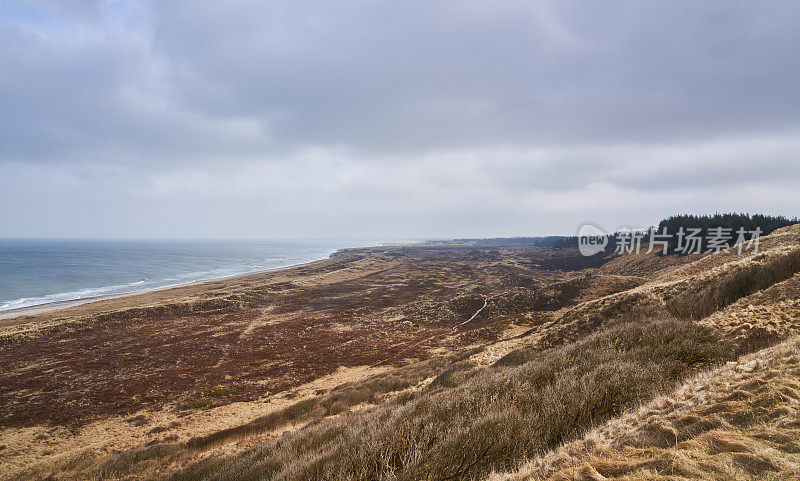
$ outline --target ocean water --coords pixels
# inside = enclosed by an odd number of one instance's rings
[[[42,240],[0,239],[0,311],[54,302],[144,291],[289,266],[326,258],[340,248],[372,245],[376,242],[360,241],[121,241],[99,240]]]

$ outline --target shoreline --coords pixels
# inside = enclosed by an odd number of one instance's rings
[[[377,245],[341,248],[336,250],[325,257],[295,264],[257,270],[231,275],[192,281],[131,292],[93,296],[75,299],[52,301],[39,304],[0,311],[0,321],[7,321],[24,317],[28,317],[60,310],[103,301],[150,293],[154,293],[167,290],[194,286],[221,281],[226,281],[249,276],[282,271],[326,261],[332,258],[339,253],[346,251],[384,247],[394,247],[413,244],[418,241],[413,241],[402,244],[398,243],[387,244],[383,243]]]

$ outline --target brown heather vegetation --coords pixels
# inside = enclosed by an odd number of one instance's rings
[[[183,342],[200,351],[183,369],[203,380],[185,394],[136,397],[136,409],[108,410],[101,400],[86,407],[87,426],[73,426],[74,431],[100,429],[122,414],[131,440],[17,463],[15,479],[62,479],[285,480],[608,479],[799,479],[798,406],[800,399],[800,226],[789,226],[762,239],[762,253],[741,258],[731,251],[712,256],[633,256],[593,259],[590,267],[571,249],[476,247],[395,248],[345,252],[330,260],[293,271],[232,280],[159,300],[153,312],[136,304],[59,318],[51,315],[8,326],[0,359],[24,352],[25,347],[63,347],[41,365],[53,369],[81,360],[71,348],[77,333],[92,333],[91,325],[123,337],[120,348],[131,340],[129,332],[144,332],[133,345],[168,354]],[[6,419],[37,426],[18,428],[26,436],[44,432],[37,423],[59,421],[5,404]],[[158,364],[132,364],[131,380],[154,368],[164,377],[174,370],[169,355]],[[63,378],[86,390],[88,380],[103,378],[90,367]],[[169,347],[152,342],[151,334],[181,332],[201,326],[201,338],[167,335]],[[280,336],[295,340],[279,350],[273,340]],[[214,423],[197,429],[197,420],[206,413]],[[22,394],[27,387],[11,384],[8,394]],[[51,382],[43,392],[70,389]],[[54,448],[69,445],[65,439],[52,439]],[[0,459],[21,460],[0,449]],[[64,327],[71,335],[48,337]],[[186,410],[187,402],[208,403]]]
[[[0,380],[0,426],[24,427],[44,423],[79,427],[104,416],[124,415],[161,405],[196,406],[255,400],[294,388],[343,368],[382,363],[396,366],[430,357],[429,350],[452,343],[453,328],[475,313],[470,306],[455,306],[453,298],[492,296],[513,287],[515,281],[526,284],[536,279],[542,285],[571,278],[575,273],[544,270],[531,266],[529,250],[478,252],[394,248],[345,251],[325,261],[282,271],[118,298],[28,318],[0,321]],[[507,317],[481,317],[458,333],[486,327],[490,336],[513,320]],[[222,388],[237,392],[226,398],[211,398],[203,393]],[[547,309],[563,307],[553,302]],[[579,302],[565,297],[564,302]]]

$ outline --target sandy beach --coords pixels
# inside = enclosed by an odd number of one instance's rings
[[[249,277],[271,272],[281,271],[324,261],[325,258],[313,261],[269,269],[265,269],[246,273],[205,280],[188,282],[172,286],[149,289],[138,292],[88,297],[84,298],[51,302],[24,307],[0,311],[0,321],[11,321],[18,320],[25,321],[20,318],[26,318],[46,313],[53,313],[61,310],[107,300],[137,296],[164,291],[171,291],[191,286],[198,286],[202,289],[203,285],[217,282]],[[146,299],[138,298],[132,302],[147,302]],[[406,245],[401,242],[393,245]],[[65,315],[72,315],[71,311]],[[5,323],[0,322],[0,326]]]
[[[84,304],[122,296],[121,294],[116,296],[102,296],[80,299],[54,302],[19,308],[0,311],[0,320],[15,319],[15,318],[33,316],[47,312],[78,306]]]

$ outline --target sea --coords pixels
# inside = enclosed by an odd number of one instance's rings
[[[261,241],[197,241],[0,239],[0,312],[49,303],[147,291],[291,266],[326,258],[340,248],[375,245],[380,242],[359,240]]]

